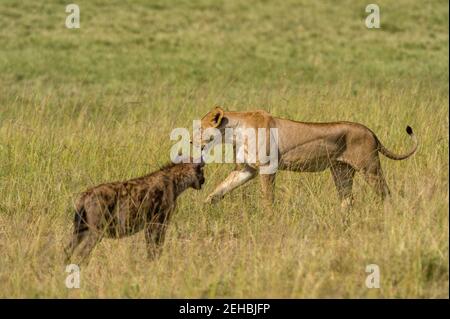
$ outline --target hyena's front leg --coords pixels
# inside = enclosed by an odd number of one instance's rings
[[[152,260],[158,257],[161,253],[162,245],[163,245],[170,215],[170,210],[166,213],[158,213],[152,217],[145,227],[145,235],[147,250],[148,259]]]
[[[156,259],[161,254],[162,244],[163,244],[166,230],[166,226],[162,224],[155,224],[151,225],[147,225],[145,231],[145,236],[147,248],[147,256],[149,260]]]
[[[245,165],[243,169],[239,170],[235,170],[231,172],[227,178],[220,184],[216,188],[207,198],[204,202],[210,204],[215,203],[222,199],[225,194],[242,185],[256,176],[257,170],[247,165]]]

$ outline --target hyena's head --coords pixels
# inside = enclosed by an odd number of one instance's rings
[[[204,163],[203,161],[200,163],[186,163],[182,164],[183,166],[184,174],[187,179],[187,182],[189,186],[197,190],[200,190],[205,181],[204,174]]]

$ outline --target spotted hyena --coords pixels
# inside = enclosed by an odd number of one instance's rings
[[[88,256],[93,248],[103,237],[114,238],[120,238],[134,234],[144,228],[149,259],[156,257],[159,253],[171,213],[175,207],[177,197],[188,188],[200,189],[205,180],[203,172],[204,163],[181,163],[179,164],[170,164],[157,171],[145,176],[122,182],[115,182],[102,184],[87,190],[80,195],[75,205],[74,227],[73,236],[69,244],[65,249],[68,262],[75,253],[83,260]]]

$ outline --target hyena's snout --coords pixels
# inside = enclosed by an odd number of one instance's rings
[[[205,178],[204,177],[203,172],[197,176],[195,181],[194,186],[193,188],[197,190],[200,190],[202,186],[205,182]]]
[[[200,190],[202,186],[205,182],[204,172],[204,168],[205,164],[202,159],[201,159],[200,163],[196,163],[192,160],[193,163],[184,164],[187,166],[185,166],[188,170],[190,177],[191,182],[190,183],[191,187],[197,190]]]

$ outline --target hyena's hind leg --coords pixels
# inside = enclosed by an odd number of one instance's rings
[[[75,214],[74,223],[74,230],[71,241],[65,249],[66,253],[66,261],[70,262],[73,257],[77,257],[76,263],[80,264],[86,261],[90,254],[90,253],[97,243],[101,241],[103,233],[100,231],[99,226],[101,223],[100,219],[102,215],[100,214],[92,214],[93,211],[101,211],[101,205],[93,205],[94,209],[90,210],[89,217],[84,207],[83,207]]]
[[[71,239],[69,243],[64,249],[65,255],[66,255],[66,259],[65,260],[68,264],[71,260],[77,247],[87,238],[89,230],[84,230],[86,231],[78,232],[74,232]]]
[[[93,249],[101,240],[103,236],[102,235],[98,230],[89,230],[85,239],[80,249],[79,255],[80,259],[79,264],[84,263],[84,262],[88,263],[88,259]]]
[[[339,198],[341,202],[341,208],[348,209],[352,207],[354,201],[352,191],[353,184],[353,180],[355,173],[355,169],[350,165],[346,163],[342,162],[336,162],[331,165],[331,170],[333,178],[338,194]]]
[[[77,247],[85,240],[87,236],[89,231],[86,220],[86,213],[83,207],[80,211],[75,211],[74,223],[74,227],[72,237],[67,245],[64,249],[66,256],[66,262],[70,262],[71,259]]]

